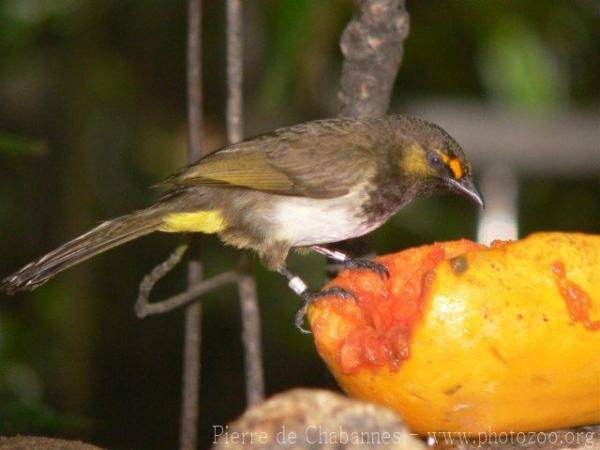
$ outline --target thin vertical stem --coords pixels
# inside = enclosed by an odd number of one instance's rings
[[[242,11],[241,0],[227,0],[227,120],[227,135],[230,143],[238,142],[242,140],[243,132],[243,46],[242,40],[243,32]]]
[[[201,344],[201,320],[202,314],[200,302],[195,302],[186,308],[185,319],[183,361],[182,404],[180,424],[180,450],[195,450],[197,446],[197,427],[199,411],[199,395],[201,356],[200,352]],[[198,159],[202,152],[202,132],[203,128],[202,107],[201,48],[201,0],[188,0],[187,71],[188,121],[188,158],[190,162]],[[199,256],[199,243],[195,243],[197,251],[188,264],[188,289],[202,280],[202,268]]]
[[[248,407],[261,403],[264,399],[264,378],[262,360],[262,352],[260,315],[257,292],[256,282],[253,276],[245,274],[238,283],[238,286],[242,316],[242,342],[244,347],[246,386],[246,395]]]
[[[187,49],[187,81],[188,103],[188,161],[191,162],[197,159],[202,155],[203,125],[202,104],[203,100],[202,95],[201,43],[201,0],[188,0],[188,26]]]
[[[263,376],[260,318],[255,278],[245,272],[238,284],[238,289],[242,314],[242,343],[244,347],[247,405],[251,406],[261,402],[264,397],[264,374]],[[227,135],[230,143],[242,141],[243,136],[243,25],[241,0],[227,0]],[[242,255],[242,264],[247,270],[248,263],[246,255]]]
[[[201,304],[197,301],[186,308],[185,312],[182,391],[182,400],[180,424],[180,450],[193,450],[197,448],[197,430],[199,411],[199,399],[201,356],[200,352],[201,344],[201,321],[202,315]],[[202,278],[202,267],[198,261],[190,261],[188,265],[188,284],[191,285]]]

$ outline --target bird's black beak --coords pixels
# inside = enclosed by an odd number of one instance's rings
[[[484,208],[484,201],[482,196],[475,185],[471,177],[463,177],[461,180],[449,179],[449,185],[451,190],[455,192],[465,196],[478,205],[482,208]]]

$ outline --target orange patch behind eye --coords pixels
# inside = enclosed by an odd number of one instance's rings
[[[448,165],[453,175],[456,180],[460,180],[462,178],[463,174],[463,170],[462,166],[460,162],[457,158],[453,158],[449,160]]]

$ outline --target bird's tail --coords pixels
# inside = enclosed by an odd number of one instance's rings
[[[44,283],[57,274],[70,267],[112,248],[157,230],[161,223],[165,213],[160,207],[153,207],[111,220],[102,223],[88,232],[66,243],[37,260],[32,262],[13,274],[2,280],[0,291],[4,291],[11,295],[18,291],[31,290]]]

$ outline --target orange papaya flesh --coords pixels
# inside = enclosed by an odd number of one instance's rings
[[[326,287],[338,286],[353,293],[356,300],[346,300],[332,296],[321,299],[309,308],[308,315],[318,351],[341,386],[349,395],[390,406],[398,411],[415,431],[423,433],[440,430],[465,432],[542,430],[600,422],[600,236],[562,233],[540,233],[516,242],[496,242],[489,248],[466,240],[433,244],[377,258],[390,272],[389,280],[367,270],[345,270]]]

